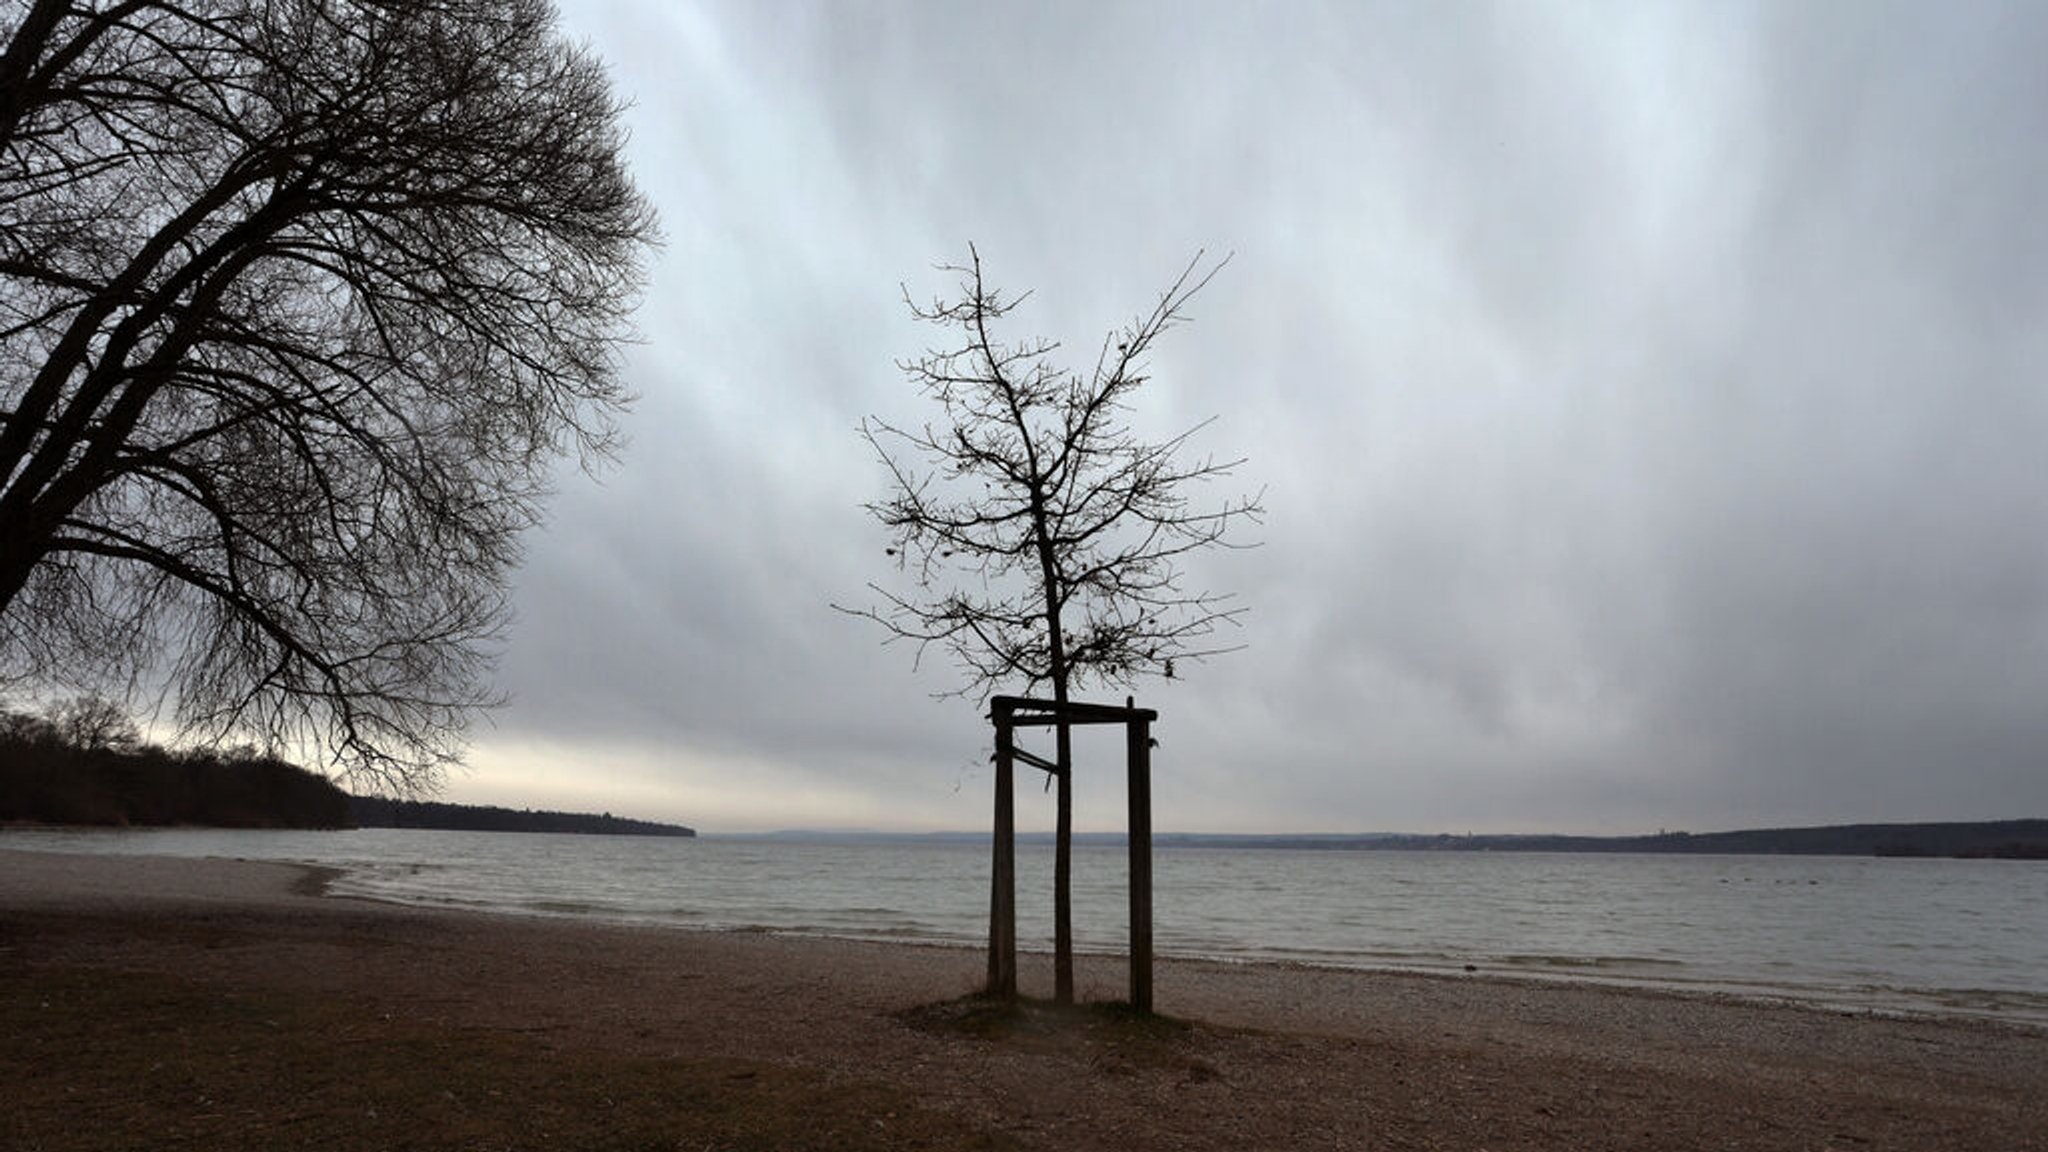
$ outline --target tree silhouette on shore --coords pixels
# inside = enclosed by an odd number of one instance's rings
[[[1195,257],[1147,312],[1104,338],[1092,371],[1074,374],[1053,362],[1059,346],[1043,339],[1005,344],[995,331],[1024,298],[1008,298],[986,281],[978,251],[970,247],[968,264],[941,267],[957,279],[956,296],[921,305],[905,297],[915,316],[946,333],[946,343],[898,366],[940,412],[935,421],[909,426],[871,417],[859,427],[889,473],[889,495],[865,507],[889,532],[889,552],[911,585],[904,591],[871,583],[878,605],[841,609],[872,620],[920,653],[935,644],[954,654],[966,676],[957,693],[983,699],[1005,685],[1050,689],[1059,705],[1088,684],[1127,685],[1144,675],[1174,676],[1185,663],[1231,650],[1216,635],[1245,611],[1229,595],[1183,588],[1182,560],[1196,550],[1233,545],[1228,533],[1263,514],[1257,495],[1197,505],[1195,491],[1231,476],[1241,459],[1184,458],[1207,420],[1156,444],[1140,439],[1128,423],[1132,402],[1148,378],[1148,354],[1158,337],[1187,320],[1186,307],[1223,266]],[[1069,727],[1056,724],[1055,992],[1062,1003],[1073,999],[1071,900],[1072,757]]]

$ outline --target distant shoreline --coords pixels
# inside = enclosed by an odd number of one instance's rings
[[[1154,851],[1194,849],[1610,854],[1772,855],[2048,861],[2048,818],[1969,822],[1874,823],[1737,830],[1705,833],[1674,831],[1640,835],[1353,833],[1154,833]],[[245,820],[224,822],[190,819],[52,819],[0,813],[0,828],[294,828],[302,830],[401,829],[640,836],[694,838],[700,831],[689,826],[601,814],[347,796],[349,823],[295,824]],[[979,831],[904,832],[792,829],[767,832],[703,833],[708,839],[781,843],[986,843],[990,833]],[[1122,832],[1075,833],[1073,843],[1088,847],[1125,847],[1128,841]],[[1055,842],[1051,832],[1019,832],[1018,843],[1045,847]]]
[[[695,829],[686,826],[614,816],[609,812],[595,814],[471,805],[435,801],[401,800],[376,797],[350,796],[349,814],[359,828],[407,828],[450,831],[476,831],[644,836],[689,838],[697,835]]]
[[[2048,860],[2048,818],[1973,822],[1876,823],[1740,830],[1707,833],[1663,832],[1652,835],[1590,836],[1552,834],[1430,834],[1408,833],[1300,834],[1154,833],[1154,850],[1201,848],[1343,851],[1421,851],[1843,856],[1981,858]],[[803,842],[961,843],[987,841],[987,832],[890,833],[886,832],[790,830],[765,833],[715,834],[716,839]],[[1123,833],[1077,833],[1072,840],[1078,845],[1122,847],[1128,843]],[[1051,833],[1019,833],[1018,843],[1043,845],[1054,842]]]

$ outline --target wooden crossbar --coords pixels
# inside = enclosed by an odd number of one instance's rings
[[[1158,716],[1155,710],[1070,701],[1063,705],[1055,701],[1023,697],[995,696],[989,700],[995,715],[1009,713],[1009,722],[1014,725],[1044,726],[1060,724],[1125,724],[1133,721],[1156,722]]]

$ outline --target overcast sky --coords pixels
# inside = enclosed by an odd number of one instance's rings
[[[933,701],[958,678],[828,607],[894,575],[862,502],[882,495],[885,477],[854,432],[863,415],[918,421],[929,411],[893,365],[929,341],[899,298],[948,288],[931,267],[977,245],[996,284],[1037,293],[1006,334],[1063,339],[1084,368],[1103,333],[1145,308],[1197,250],[1236,256],[1159,349],[1139,420],[1160,433],[1215,416],[1199,448],[1249,458],[1240,475],[1270,509],[1260,548],[1199,559],[1190,583],[1242,596],[1246,649],[1137,690],[1159,712],[1156,823],[1186,831],[1589,831],[2048,815],[2048,67],[2048,6],[1912,4],[1606,5],[652,3],[564,0],[564,24],[605,58],[632,108],[630,160],[667,234],[639,320],[629,447],[597,480],[571,475],[530,548],[500,682],[515,698],[483,731],[451,799],[615,811],[725,831],[790,827],[977,828],[987,824],[989,736],[971,701]],[[1078,825],[1121,826],[1120,745],[1083,741]],[[1019,796],[1023,823],[1049,826],[1052,803],[1033,786]]]

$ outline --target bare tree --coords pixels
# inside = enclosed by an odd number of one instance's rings
[[[131,751],[142,746],[142,731],[121,705],[102,696],[82,695],[59,701],[46,710],[47,719],[60,737],[76,749]]]
[[[916,316],[949,332],[951,343],[898,366],[941,409],[939,420],[910,428],[870,417],[860,429],[891,474],[889,498],[865,506],[891,533],[890,553],[913,582],[907,593],[871,585],[881,604],[851,612],[880,622],[892,639],[951,650],[968,676],[959,693],[984,699],[1004,683],[1049,689],[1060,704],[1089,682],[1122,685],[1148,673],[1173,677],[1178,663],[1230,650],[1214,642],[1217,629],[1242,614],[1226,595],[1183,590],[1180,560],[1191,552],[1224,543],[1232,527],[1263,514],[1257,497],[1233,497],[1198,507],[1191,500],[1196,489],[1230,475],[1241,460],[1180,459],[1205,422],[1157,444],[1140,441],[1128,422],[1131,399],[1147,379],[1147,354],[1156,338],[1186,319],[1185,307],[1219,270],[1196,256],[1147,313],[1105,338],[1091,372],[1080,376],[1054,365],[1055,342],[1002,343],[993,330],[1019,303],[986,284],[977,250],[968,265],[941,268],[959,278],[957,299],[909,305]],[[1056,729],[1055,984],[1061,1003],[1073,997],[1071,895],[1071,734],[1063,724]]]
[[[618,347],[654,222],[622,167],[619,111],[598,61],[558,36],[547,0],[7,0],[0,65],[0,682],[167,690],[193,733],[309,750],[361,782],[407,792],[430,786],[460,750],[468,716],[491,698],[485,682],[506,615],[505,584],[559,459],[602,456],[615,438]]]

